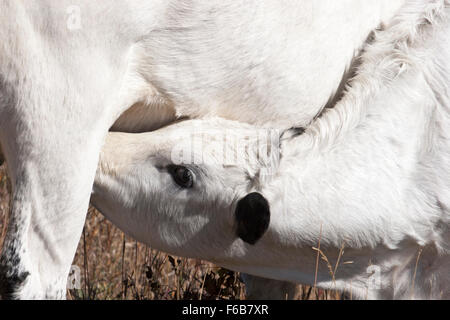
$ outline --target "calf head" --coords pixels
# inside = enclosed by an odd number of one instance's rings
[[[279,154],[279,135],[277,131],[261,129],[245,124],[217,118],[205,120],[186,120],[150,133],[138,134],[111,133],[103,150],[91,200],[98,209],[123,230],[139,240],[165,251],[184,256],[197,257],[201,251],[201,258],[211,260],[230,246],[258,245],[269,229],[270,217],[270,199],[264,195],[264,186],[276,170]]]

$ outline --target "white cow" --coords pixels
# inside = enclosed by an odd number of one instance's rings
[[[212,0],[208,1],[166,0],[95,1],[87,0],[44,0],[38,1],[0,0],[0,141],[7,161],[14,192],[9,229],[0,260],[0,295],[4,298],[64,298],[66,280],[84,222],[101,146],[110,127],[130,131],[155,129],[180,117],[199,117],[215,115],[257,124],[269,124],[279,127],[300,126],[308,124],[334,96],[343,74],[371,31],[383,23],[388,23],[406,0],[381,0],[366,2],[358,0],[306,0],[294,1],[266,0]],[[427,6],[444,6],[444,0],[427,1]],[[422,7],[422,1],[407,1],[407,7]]]
[[[142,134],[110,133],[102,155],[91,201],[110,219],[133,237],[156,248],[178,255],[205,259],[231,269],[263,277],[346,291],[356,298],[435,299],[450,298],[450,43],[450,8],[436,2],[428,2],[405,9],[385,30],[377,32],[363,54],[355,77],[349,84],[341,100],[306,129],[284,131],[279,139],[270,139],[256,126],[218,118],[203,120],[186,120],[152,132]]]

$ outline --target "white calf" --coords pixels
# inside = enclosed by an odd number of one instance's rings
[[[92,201],[108,218],[138,240],[173,254],[204,259],[234,270],[272,279],[290,281],[351,292],[353,297],[374,299],[379,298],[450,298],[450,42],[450,8],[432,2],[419,4],[402,12],[394,23],[377,33],[363,55],[356,77],[351,81],[342,99],[306,129],[284,131],[280,140],[268,140],[255,126],[222,119],[188,120],[145,134],[112,133],[107,139],[94,186]]]
[[[155,129],[179,117],[196,117],[215,115],[256,123],[270,123],[277,126],[305,125],[319,112],[334,93],[346,68],[371,31],[391,19],[404,0],[381,0],[365,2],[358,0],[247,1],[224,0],[132,0],[128,1],[56,0],[25,1],[0,0],[0,140],[5,154],[14,191],[9,229],[0,260],[0,296],[4,298],[65,298],[66,280],[84,222],[100,150],[108,130],[123,112],[133,106],[116,124],[115,128],[129,131]]]

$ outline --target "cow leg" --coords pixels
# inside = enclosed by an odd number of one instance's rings
[[[96,125],[84,120],[85,127],[81,131],[77,124],[65,121],[64,128],[68,133],[54,131],[55,135],[45,130],[30,130],[27,136],[40,137],[25,142],[18,132],[8,135],[8,139],[2,141],[9,164],[8,168],[13,187],[10,222],[0,261],[0,294],[2,298],[34,299],[39,298],[65,298],[67,278],[84,223],[89,201],[90,193],[100,150],[107,129],[106,125],[99,125],[97,130],[89,129]],[[58,121],[46,124],[56,130]],[[8,126],[9,132],[13,131],[12,126],[22,127],[13,123]],[[77,132],[76,139],[72,138],[71,132]],[[2,125],[2,134],[6,128]]]
[[[55,67],[56,62],[49,61],[47,66],[32,64],[39,68],[38,72],[29,67],[29,78],[34,72],[48,81],[45,87],[40,87],[37,80],[25,83],[12,83],[0,77],[0,93],[5,93],[0,100],[0,140],[11,180],[13,192],[8,229],[0,259],[0,298],[39,299],[65,298],[67,278],[84,223],[101,148],[108,130],[123,110],[141,99],[143,90],[136,82],[136,77],[133,73],[133,88],[128,87],[130,72],[127,68],[127,60],[123,59],[123,63],[117,66],[102,65],[103,60],[95,61],[96,66],[105,70],[116,70],[107,77],[100,73],[88,79],[83,76],[89,72],[79,67],[68,68],[82,74],[68,74]],[[71,88],[86,85],[81,94]],[[83,66],[80,60],[75,66]],[[77,79],[92,82],[81,83]],[[49,91],[55,87],[59,90]]]
[[[0,64],[0,140],[11,180],[13,191],[8,229],[0,258],[0,298],[35,299],[65,298],[67,278],[84,224],[101,147],[109,128],[123,111],[141,98],[143,90],[136,82],[136,76],[130,81],[129,58],[131,54],[128,47],[114,51],[115,59],[105,59],[103,54],[84,51],[84,47],[71,51],[64,47],[57,50],[44,47],[53,43],[42,40],[40,50],[25,49],[8,55],[8,64]],[[33,32],[29,39],[38,39],[38,35]],[[62,54],[50,54],[54,51]],[[127,85],[133,83],[132,89]]]
[[[297,298],[299,291],[298,285],[291,282],[281,281],[268,279],[246,274],[241,275],[245,284],[246,290],[246,299],[251,300],[292,300]]]

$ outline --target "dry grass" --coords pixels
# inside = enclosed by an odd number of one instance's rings
[[[245,289],[237,273],[218,267],[210,263],[196,260],[174,257],[152,249],[126,236],[109,222],[94,208],[90,208],[74,262],[81,270],[81,289],[68,290],[68,299],[132,299],[136,300],[153,299],[176,300],[182,299],[203,300],[230,299],[228,300],[244,299]],[[0,170],[0,249],[6,229],[10,195],[10,186],[6,174],[5,165]],[[340,295],[330,291],[317,290],[309,287],[299,287],[297,298],[305,300],[319,300],[339,299]]]

